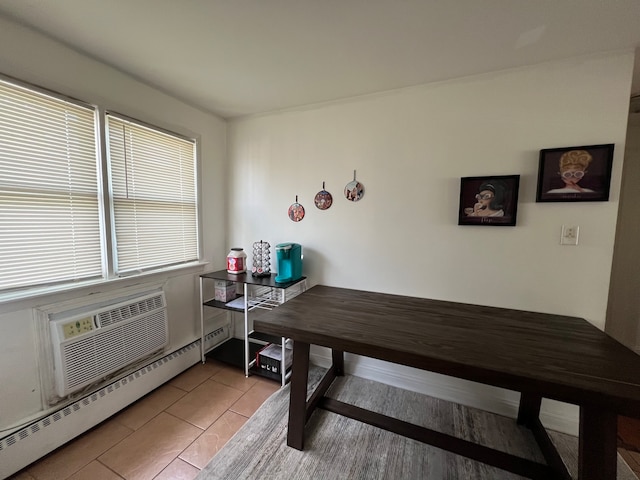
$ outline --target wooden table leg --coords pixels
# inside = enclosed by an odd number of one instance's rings
[[[578,480],[615,480],[617,469],[617,417],[614,413],[597,408],[580,406]]]
[[[344,352],[332,349],[332,364],[335,369],[336,376],[344,376]]]
[[[549,478],[561,480],[571,480],[571,476],[565,465],[563,460],[541,422],[539,417],[542,399],[541,395],[533,393],[523,393],[521,395],[517,419],[517,423],[530,429],[543,455],[548,466],[552,469],[553,473]]]
[[[304,444],[304,429],[306,421],[306,410],[307,390],[309,363],[310,344],[297,341],[294,341],[293,350],[292,373],[290,384],[290,392],[289,415],[287,441],[287,445],[299,450],[303,450]]]
[[[518,415],[517,419],[517,423],[531,428],[539,417],[542,398],[540,395],[528,393],[521,393]]]

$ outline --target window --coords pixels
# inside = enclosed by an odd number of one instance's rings
[[[25,87],[0,78],[0,291],[107,278],[198,260],[198,242],[195,141],[154,128],[113,113],[106,114],[107,158],[100,158],[98,144],[100,124],[95,107],[50,93]],[[112,238],[107,237],[105,232],[112,232]]]
[[[198,259],[197,230],[197,204],[195,184],[195,146],[193,142],[146,127],[110,114],[107,117],[114,228],[115,233],[116,271],[121,274],[132,271],[192,261]]]
[[[102,263],[96,145],[96,117],[94,109],[34,92],[0,81],[0,289],[16,288],[32,285],[87,279],[102,276]]]

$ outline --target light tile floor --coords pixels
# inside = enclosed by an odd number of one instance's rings
[[[279,389],[278,383],[255,376],[246,378],[242,371],[208,359],[206,364],[197,364],[98,426],[11,477],[12,480],[191,480],[271,394]]]
[[[278,390],[278,383],[255,376],[246,378],[242,371],[208,359],[206,364],[197,364],[98,426],[13,476],[9,480],[189,480],[195,478],[198,473],[271,394]],[[640,479],[640,453],[620,448],[620,454]]]

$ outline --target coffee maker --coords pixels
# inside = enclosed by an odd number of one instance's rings
[[[277,268],[278,272],[275,278],[275,283],[283,283],[292,282],[298,280],[302,277],[302,248],[300,244],[294,243],[283,243],[275,245]]]

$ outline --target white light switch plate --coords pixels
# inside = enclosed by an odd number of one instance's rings
[[[579,226],[573,226],[563,225],[562,230],[560,244],[563,245],[578,245],[579,230]]]

